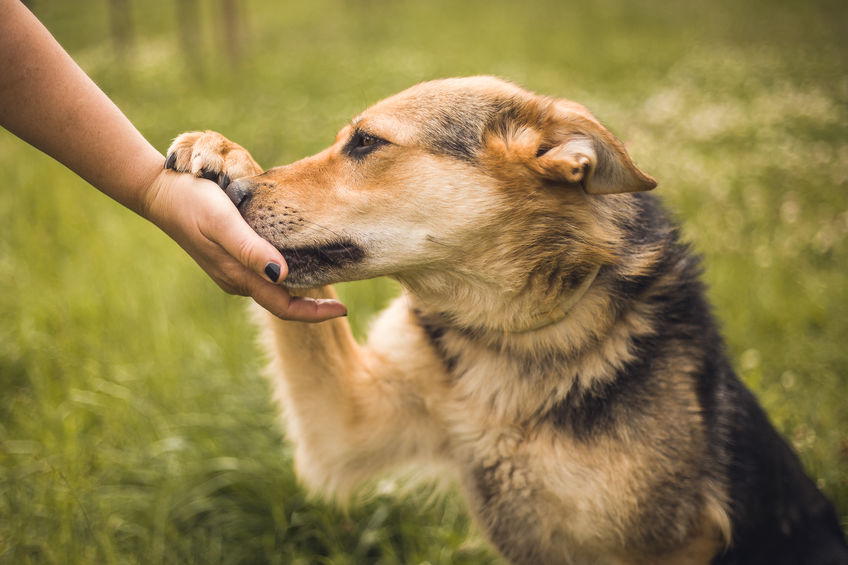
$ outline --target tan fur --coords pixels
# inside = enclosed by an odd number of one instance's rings
[[[242,212],[257,232],[282,248],[322,244],[348,234],[367,248],[366,258],[327,275],[309,273],[290,281],[293,288],[385,275],[396,277],[407,290],[375,320],[366,344],[357,344],[343,318],[315,325],[265,318],[265,338],[274,360],[270,374],[295,452],[297,473],[310,489],[343,498],[361,481],[392,468],[435,460],[452,468],[464,486],[470,510],[499,548],[517,563],[707,563],[730,536],[725,484],[692,482],[692,505],[659,537],[647,522],[664,512],[652,498],[665,483],[695,472],[704,434],[684,349],[680,349],[676,365],[657,377],[665,389],[656,398],[656,418],[649,422],[615,422],[612,432],[585,442],[539,419],[578,387],[587,390],[608,380],[633,357],[629,340],[652,333],[655,313],[647,306],[613,314],[605,287],[595,283],[562,321],[531,332],[509,333],[541,312],[550,311],[581,282],[568,278],[614,262],[633,277],[648,271],[661,255],[661,249],[623,257],[616,253],[624,238],[616,224],[631,204],[614,193],[599,199],[592,194],[651,189],[656,183],[635,167],[619,141],[578,104],[539,97],[499,80],[480,77],[423,84],[373,106],[341,130],[334,145],[317,155],[265,173],[242,157],[240,148],[211,132],[176,139],[177,169],[195,170],[191,155],[200,155],[233,178],[248,175],[253,198]],[[515,111],[533,117],[506,132],[487,132],[475,164],[439,154],[421,132],[466,99],[523,101]],[[355,131],[366,131],[390,142],[359,162],[346,157],[343,149]],[[543,360],[552,355],[562,359],[554,373],[523,376],[525,360]],[[436,349],[422,326],[422,317],[451,323]],[[584,235],[568,249],[549,247],[550,234],[565,229]],[[309,296],[334,297],[331,286],[297,291]],[[680,446],[673,458],[663,452],[667,444]],[[446,360],[457,359],[452,371]]]

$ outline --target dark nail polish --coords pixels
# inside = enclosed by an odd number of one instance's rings
[[[269,278],[274,283],[278,282],[281,272],[281,266],[273,262],[269,262],[266,266],[264,270],[265,273]]]

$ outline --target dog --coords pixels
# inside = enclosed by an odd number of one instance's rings
[[[846,564],[848,549],[835,512],[733,370],[700,283],[699,263],[651,190],[658,183],[635,165],[622,143],[581,104],[535,94],[495,77],[474,77],[424,82],[374,105],[345,125],[331,146],[314,156],[264,172],[244,148],[211,131],[179,135],[169,150],[166,167],[218,181],[254,230],[281,250],[290,268],[284,286],[307,297],[334,297],[332,283],[388,276],[400,282],[405,291],[376,319],[365,345],[356,343],[344,318],[313,325],[268,318],[264,323],[273,362],[271,376],[295,453],[297,474],[310,489],[343,498],[364,479],[409,465],[448,468],[459,483],[471,514],[494,547],[513,564]]]

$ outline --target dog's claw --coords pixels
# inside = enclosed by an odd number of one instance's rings
[[[207,131],[204,132],[189,132],[179,135],[168,150],[165,168],[185,173],[190,173],[199,178],[210,180],[225,190],[231,183],[232,179],[256,175],[263,171],[245,149],[215,132]]]
[[[172,152],[168,154],[164,167],[166,169],[175,170],[175,166],[177,158],[176,152]]]
[[[206,168],[202,168],[200,171],[199,178],[202,178],[218,183],[219,179],[219,175],[216,171]]]

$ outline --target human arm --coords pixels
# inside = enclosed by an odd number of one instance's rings
[[[281,318],[309,321],[319,321],[345,314],[345,307],[336,301],[322,302],[291,297],[285,289],[270,282],[263,274],[269,264],[280,266],[279,281],[286,276],[286,263],[279,251],[252,231],[226,196],[212,182],[165,170],[163,157],[136,129],[116,106],[80,68],[33,15],[18,0],[0,0],[0,124],[14,134],[59,161],[110,197],[153,222],[180,244],[226,292],[251,296],[261,305]]]

